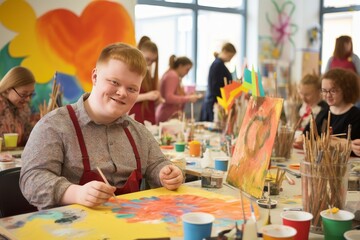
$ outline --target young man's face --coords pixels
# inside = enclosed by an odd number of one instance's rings
[[[94,94],[97,104],[95,111],[104,118],[108,120],[114,120],[127,113],[133,106],[139,93],[141,84],[143,77],[137,73],[131,72],[126,64],[121,61],[113,59],[110,59],[108,63],[104,64],[100,64],[94,69],[92,74],[93,88],[91,94]]]

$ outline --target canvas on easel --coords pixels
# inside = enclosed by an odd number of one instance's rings
[[[270,159],[279,121],[283,103],[283,99],[279,98],[261,97],[252,97],[248,103],[246,113],[243,120],[230,164],[226,181],[231,185],[237,187],[246,193],[256,198],[260,198],[262,195],[266,174],[270,163]]]

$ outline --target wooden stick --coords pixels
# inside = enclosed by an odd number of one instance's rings
[[[333,137],[341,136],[345,136],[348,134],[346,133],[338,133],[340,134],[335,134],[329,135]]]
[[[97,170],[101,176],[104,182],[109,186],[111,186],[107,180],[103,173],[99,167],[95,167],[97,168]],[[120,204],[120,203],[116,197],[115,193],[113,193],[113,197],[114,197],[116,202],[119,204]]]
[[[275,97],[277,97],[278,93],[277,78],[277,74],[278,73],[274,72],[273,77],[274,77],[275,91]]]

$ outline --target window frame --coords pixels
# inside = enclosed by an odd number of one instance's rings
[[[320,62],[322,58],[323,42],[323,35],[324,19],[324,15],[330,13],[336,13],[347,12],[360,11],[360,5],[352,5],[345,7],[326,7],[324,6],[325,2],[325,0],[320,0],[320,12],[319,16],[320,18],[319,20],[321,32],[320,39],[321,42],[319,52],[319,58]],[[319,66],[319,71],[321,74],[321,67],[323,66]],[[325,64],[327,63],[323,63],[321,64]]]
[[[188,9],[192,11],[193,21],[192,38],[193,50],[191,58],[193,61],[193,77],[196,87],[197,85],[196,73],[197,71],[198,59],[197,55],[198,49],[198,34],[197,36],[198,28],[198,21],[199,11],[203,10],[221,13],[228,13],[237,14],[243,17],[242,32],[243,39],[242,40],[242,45],[240,41],[238,44],[242,49],[238,52],[241,52],[240,58],[244,59],[246,52],[246,43],[247,21],[247,0],[243,0],[243,8],[220,8],[208,6],[199,5],[197,0],[193,0],[193,3],[187,3],[167,2],[164,0],[137,0],[136,5],[147,5],[167,7],[176,8],[181,8]]]

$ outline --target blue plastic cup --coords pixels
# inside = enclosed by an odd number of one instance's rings
[[[189,213],[183,214],[181,217],[183,224],[183,230],[184,240],[201,240],[205,238],[211,237],[212,223],[213,223],[215,219],[213,215],[207,213],[199,212],[191,212]]]
[[[215,169],[218,170],[226,172],[228,169],[228,167],[229,157],[219,157],[215,158]]]

